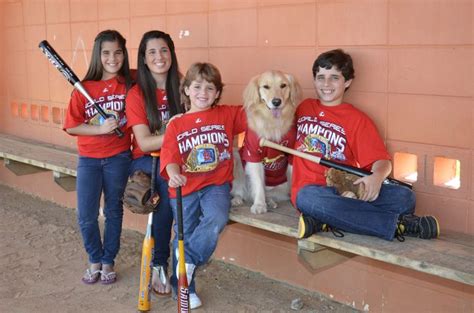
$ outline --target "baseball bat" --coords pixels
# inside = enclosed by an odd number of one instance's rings
[[[142,253],[140,269],[140,280],[139,287],[138,306],[138,310],[142,312],[146,312],[150,310],[151,306],[151,301],[150,297],[151,285],[152,263],[154,244],[154,239],[152,235],[152,227],[153,211],[148,216],[148,221],[146,233],[143,243],[142,248]]]
[[[83,86],[77,76],[67,64],[54,49],[48,42],[47,40],[44,40],[39,43],[39,47],[43,53],[48,59],[53,66],[61,72],[68,82],[76,88],[88,101],[92,103],[94,107],[102,117],[102,118],[107,119],[108,117],[104,110],[95,102]],[[114,131],[120,138],[124,136],[123,132],[117,127]]]
[[[184,239],[183,230],[183,221],[182,198],[181,187],[177,187],[177,212],[178,234],[178,254],[179,252],[178,261],[178,313],[185,313],[190,311],[188,282],[185,261]]]
[[[275,149],[310,161],[316,163],[320,164],[326,167],[333,168],[340,170],[362,177],[367,176],[372,174],[372,172],[363,169],[340,163],[332,161],[313,155],[306,153],[277,144],[271,141],[266,140],[264,137],[259,140],[259,145]],[[386,184],[400,185],[412,189],[412,185],[396,179],[390,178],[386,178],[383,183]]]
[[[138,302],[138,310],[144,312],[149,311],[151,307],[151,293],[150,295],[151,288],[152,266],[154,250],[154,238],[152,234],[153,216],[153,212],[150,212],[148,216],[148,220],[146,232],[142,247],[142,255],[140,269],[140,278]],[[152,152],[152,166],[150,190],[150,194],[153,194],[155,190],[156,179],[157,161],[158,153]]]

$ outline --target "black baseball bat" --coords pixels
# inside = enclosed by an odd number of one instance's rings
[[[103,118],[106,119],[109,117],[104,111],[92,98],[83,86],[77,76],[67,64],[54,49],[45,39],[39,43],[39,47],[48,59],[52,65],[56,67],[63,75],[69,83],[75,87],[88,101],[92,103],[94,107]],[[123,132],[118,128],[114,129],[114,131],[120,138],[124,136]]]
[[[176,195],[177,203],[177,214],[178,236],[178,254],[179,252],[178,261],[178,300],[177,298],[178,306],[178,313],[186,313],[190,311],[189,296],[189,291],[185,261],[184,235],[183,234],[183,220],[182,197],[182,191],[180,186],[176,188],[177,197]]]
[[[334,168],[340,170],[362,177],[367,176],[372,174],[372,172],[359,168],[344,164],[339,163],[306,153],[293,149],[277,144],[271,141],[266,140],[265,138],[261,138],[258,145],[268,147],[300,157],[305,159],[322,165],[327,167]],[[390,178],[386,178],[384,181],[385,184],[391,184],[403,186],[407,187],[412,189],[412,185],[402,181],[396,179]]]

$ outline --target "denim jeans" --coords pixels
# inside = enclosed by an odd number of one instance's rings
[[[77,171],[77,217],[84,244],[85,249],[88,254],[90,263],[114,264],[114,260],[119,250],[123,216],[123,204],[122,200],[124,191],[128,178],[129,169],[131,161],[131,156],[130,151],[125,151],[114,156],[105,158],[94,158],[79,156]],[[104,195],[104,207],[105,223],[103,241],[101,240],[101,236],[98,221],[100,202],[102,191]]]
[[[154,238],[154,253],[153,264],[163,266],[167,268],[170,255],[170,247],[171,231],[173,220],[173,215],[169,201],[168,182],[159,175],[160,167],[160,159],[157,158],[156,173],[155,190],[160,195],[160,199],[157,210],[153,213],[153,219],[152,234]],[[146,155],[132,161],[132,164],[130,174],[138,170],[141,170],[150,175],[152,170],[152,156]]]
[[[226,183],[222,185],[211,185],[185,196],[182,200],[183,214],[183,231],[186,263],[190,263],[198,266],[206,264],[215,250],[218,242],[218,238],[227,223],[229,218],[230,202],[230,184]],[[173,251],[177,251],[178,243],[177,237],[178,227],[176,222],[173,228],[175,234],[173,242]],[[177,215],[176,198],[170,200],[175,220],[177,220]],[[190,293],[195,293],[195,281],[194,278],[189,286]],[[176,288],[177,282],[176,275],[173,275],[171,282],[174,288]],[[176,256],[174,253],[173,262],[173,268],[176,268]]]
[[[414,212],[415,204],[415,195],[410,189],[402,186],[390,185],[383,184],[379,196],[374,202],[369,202],[343,197],[337,194],[334,187],[330,187],[315,185],[308,185],[304,187],[298,192],[296,200],[296,206],[303,214],[308,215],[323,223],[348,232],[379,237],[388,240],[393,240],[397,225],[398,217],[403,214],[410,214]]]

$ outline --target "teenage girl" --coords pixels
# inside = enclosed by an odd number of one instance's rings
[[[123,208],[122,197],[127,182],[131,158],[130,148],[131,140],[130,132],[126,132],[125,103],[126,94],[132,83],[130,76],[126,41],[121,34],[113,30],[106,30],[99,33],[95,38],[90,65],[82,82],[84,87],[95,101],[106,113],[109,117],[104,120],[91,103],[77,90],[73,91],[68,108],[63,128],[70,135],[77,136],[77,143],[79,156],[77,170],[77,217],[85,249],[89,259],[89,265],[81,280],[88,285],[95,283],[100,279],[103,284],[115,283],[117,276],[114,269],[114,261],[119,249],[123,215]],[[100,202],[102,192],[104,196],[104,209],[105,223],[103,239],[101,237],[98,221]],[[114,132],[114,128],[119,128],[126,134],[120,139]]]
[[[152,163],[151,152],[159,152],[163,143],[164,132],[168,122],[172,116],[185,111],[180,101],[179,86],[180,75],[173,41],[169,35],[161,31],[153,30],[144,34],[139,45],[137,65],[137,85],[131,89],[126,99],[128,126],[133,129],[133,159],[130,173],[141,170],[151,175]],[[170,241],[173,216],[169,201],[167,182],[159,174],[159,159],[158,157],[155,189],[160,195],[159,207],[153,216],[153,234],[155,242],[152,281],[152,291],[159,295],[169,295],[171,290],[168,274],[168,261],[170,254]]]

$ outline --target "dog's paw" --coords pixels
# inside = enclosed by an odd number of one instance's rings
[[[267,202],[268,207],[273,208],[271,209],[276,209],[278,206],[277,202],[276,202],[272,199],[268,199]]]
[[[266,204],[258,204],[254,203],[251,207],[251,213],[256,214],[260,214],[265,213],[267,212],[267,208]]]
[[[243,199],[239,196],[234,196],[231,200],[231,204],[233,207],[242,206],[244,203]]]

